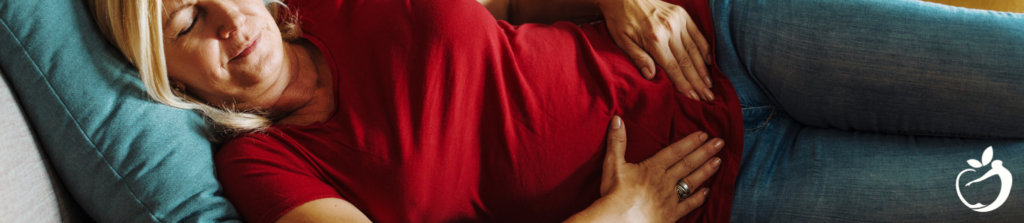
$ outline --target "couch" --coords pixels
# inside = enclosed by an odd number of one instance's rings
[[[29,124],[3,76],[0,71],[0,218],[5,222],[53,222],[76,223],[93,222],[91,218],[84,212],[67,190],[60,179],[53,170],[44,151],[40,148]]]
[[[194,113],[161,106],[147,99],[135,72],[112,46],[105,42],[88,15],[81,0],[0,0],[0,113],[0,222],[219,222],[240,220],[233,208],[222,196],[213,174],[211,156],[217,146],[203,139],[200,118]],[[819,215],[802,217],[819,221],[885,221],[871,216],[916,216],[892,211],[899,209],[928,210],[934,202],[957,210],[918,216],[923,220],[939,218],[955,221],[983,220],[985,216],[963,207],[953,191],[955,173],[967,167],[965,160],[981,157],[985,146],[997,147],[996,158],[1007,162],[1007,167],[1017,172],[1024,161],[1024,143],[1020,141],[901,136],[799,126],[795,120],[774,107],[746,107],[743,111],[749,115],[747,142],[779,140],[779,150],[745,151],[737,184],[733,220],[782,219],[793,209],[811,210]],[[908,187],[886,169],[919,168],[921,175],[935,175],[933,183],[941,187]],[[821,182],[859,184],[876,200],[885,202],[874,204],[855,203],[848,191],[831,191]],[[1018,186],[1009,202],[994,213],[1001,219],[1017,216],[1024,206],[1022,186]],[[790,203],[785,196],[802,193],[804,189],[825,191],[836,195],[805,198],[816,202]],[[760,130],[783,123],[796,129],[797,135],[780,135]],[[849,158],[865,156],[892,162],[883,166],[868,166],[854,162]],[[911,202],[920,190],[941,195],[942,199],[920,203]],[[866,181],[847,182],[826,173],[850,171]],[[909,144],[907,151],[875,151],[877,145]],[[864,150],[836,151],[842,143],[855,144]],[[739,77],[729,77],[738,88],[754,88]],[[868,213],[846,209],[854,205],[876,208]],[[942,156],[956,159],[933,159]]]

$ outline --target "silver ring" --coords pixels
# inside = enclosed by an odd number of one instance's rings
[[[691,193],[689,185],[686,183],[681,179],[677,182],[676,187],[677,194],[678,196],[680,201],[681,201],[687,198],[690,194]]]

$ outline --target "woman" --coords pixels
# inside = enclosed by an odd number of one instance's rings
[[[687,220],[723,221],[728,215],[732,181],[738,161],[742,123],[731,84],[714,68],[700,68],[711,56],[691,34],[667,28],[672,37],[636,38],[615,30],[628,30],[629,18],[616,19],[614,9],[642,8],[638,2],[619,2],[623,7],[606,7],[609,3],[597,4],[609,22],[576,26],[565,23],[513,26],[492,20],[483,8],[472,2],[288,2],[299,14],[304,35],[297,44],[278,43],[272,19],[256,1],[167,1],[164,35],[160,35],[165,53],[144,52],[158,58],[166,55],[168,79],[158,75],[146,84],[154,97],[173,105],[165,96],[178,94],[203,103],[194,105],[230,131],[258,130],[268,122],[254,116],[236,115],[203,105],[246,111],[258,110],[276,124],[262,133],[247,133],[228,142],[217,156],[218,170],[228,196],[248,220],[259,222],[332,219],[392,221],[538,221],[603,219],[613,221],[622,216],[672,221],[689,212],[704,196],[701,190],[689,195],[682,185],[694,188],[706,181],[711,190],[703,210],[687,215]],[[695,15],[692,27],[711,28],[707,2],[679,2]],[[657,61],[674,85],[665,79],[641,80],[631,67],[635,62],[645,77],[651,77],[650,61]],[[600,157],[601,126],[616,113],[609,130],[608,156]],[[628,154],[620,142],[623,124],[631,126]],[[695,150],[706,138],[698,129],[722,138]],[[650,60],[638,53],[637,43],[653,53]],[[152,63],[136,55],[133,63],[142,68]],[[632,61],[611,43],[618,42],[636,60]],[[531,18],[528,14],[509,13],[508,19]],[[723,174],[705,180],[720,164]],[[120,46],[129,58],[137,54],[130,47]],[[133,42],[119,39],[105,30],[115,43]],[[723,161],[708,158],[717,151]],[[710,89],[714,94],[693,94],[700,91]],[[513,1],[508,12],[522,5]],[[225,46],[202,47],[223,41]],[[178,93],[166,93],[173,84]],[[683,138],[663,151],[661,147]]]
[[[712,199],[688,219],[720,221],[728,217],[732,180],[738,163],[742,125],[735,94],[722,74],[708,72],[703,58],[709,58],[708,46],[679,7],[659,2],[608,1],[598,7],[624,11],[628,9],[659,13],[631,19],[642,20],[669,19],[661,33],[624,26],[623,36],[634,56],[644,56],[636,46],[641,44],[656,53],[639,59],[640,69],[616,45],[603,24],[512,25],[496,21],[486,8],[473,1],[411,2],[385,1],[291,1],[288,8],[297,12],[302,31],[288,23],[287,13],[269,12],[259,0],[167,1],[155,6],[133,5],[141,2],[95,1],[93,7],[105,33],[140,69],[150,95],[165,104],[200,110],[227,133],[245,132],[224,144],[215,159],[227,196],[248,220],[258,222],[336,219],[390,221],[428,221],[484,220],[499,221],[615,221],[623,217],[673,222],[701,205],[706,196]],[[150,19],[151,35],[132,35],[142,18],[123,20],[125,8],[156,10],[161,19]],[[491,9],[514,19],[531,17],[528,3],[488,3]],[[653,61],[659,61],[676,85],[654,76]],[[584,16],[599,12],[593,2],[577,2],[575,6]],[[628,154],[625,150],[624,125],[631,126]],[[653,38],[634,38],[636,32],[652,32]],[[602,159],[606,131],[609,155]],[[705,182],[723,189],[700,189]],[[722,177],[710,176],[721,167],[725,173]],[[271,15],[285,15],[276,21]],[[553,10],[550,15],[567,14]]]

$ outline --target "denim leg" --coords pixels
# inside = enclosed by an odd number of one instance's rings
[[[718,40],[716,48],[719,65],[731,80],[746,79],[750,81],[735,81],[738,91],[746,88],[763,90],[758,93],[741,94],[741,102],[747,104],[776,105],[801,123],[811,126],[899,134],[993,138],[1024,138],[1024,15],[1018,14],[959,8],[913,0],[711,0]]]
[[[733,4],[756,4],[732,0],[710,0],[715,19],[717,64],[735,86],[742,104],[745,132],[743,157],[736,183],[732,222],[1017,222],[1024,217],[1024,182],[1024,140],[985,140],[881,134],[812,127],[802,124],[789,114],[793,109],[824,127],[840,127],[832,122],[845,124],[847,129],[876,131],[942,135],[1021,136],[1020,130],[1013,132],[1014,111],[1020,112],[1019,90],[1005,88],[1022,85],[1013,71],[989,72],[994,69],[1018,69],[1022,64],[1000,64],[1000,58],[986,58],[954,63],[967,68],[986,61],[998,65],[981,73],[938,73],[958,67],[939,63],[940,68],[924,69],[925,61],[949,61],[928,57],[924,52],[912,51],[921,61],[896,61],[920,67],[901,68],[889,61],[864,68],[850,67],[842,61],[815,58],[811,55],[780,55],[791,65],[771,67],[773,59],[757,53],[797,50],[810,51],[811,45],[790,49],[779,46],[760,46],[737,51],[737,46],[750,47],[751,43],[736,40],[749,39],[751,35],[769,36],[776,39],[792,34],[787,38],[815,34],[806,30],[802,33],[792,31],[793,26],[781,33],[766,32],[763,21],[743,22],[745,28],[739,29],[735,18],[762,17]],[[996,176],[966,187],[966,181],[977,179],[992,168],[992,163],[976,169],[967,163],[968,159],[982,160],[982,152],[989,146],[994,147],[993,160],[999,160],[1010,173],[1018,175],[1006,201],[998,209],[988,212],[975,212],[961,198],[972,204],[991,204],[999,195],[1003,181]],[[777,75],[793,75],[798,84],[790,84],[795,88],[808,83],[813,88],[837,88],[846,93],[824,92],[779,91],[764,83],[762,79],[778,79]],[[956,117],[941,120],[950,112],[976,116],[992,116],[1005,122],[983,120],[977,125],[999,129],[962,129],[971,119]],[[983,108],[993,103],[1010,104],[1005,111],[969,113],[968,109],[955,106],[974,106],[969,97],[981,97]],[[861,95],[860,91],[878,91],[908,100],[911,106],[887,108],[894,103]],[[962,78],[967,75],[977,76],[953,89],[966,95],[952,96],[933,93],[951,81],[941,79]],[[931,99],[905,89],[892,90],[873,82],[880,78],[889,84],[934,94]],[[852,47],[845,44],[814,37],[815,41],[826,41],[812,47]],[[816,97],[825,97],[826,102],[814,101],[805,108],[791,106]],[[872,107],[860,110],[843,104],[851,101]],[[977,92],[980,81],[984,81],[991,92]],[[872,3],[884,8],[907,3]],[[984,49],[986,53],[1007,54],[1004,50]],[[932,125],[928,123],[953,121],[952,126]],[[776,98],[795,97],[800,100],[777,102]],[[957,182],[957,175],[968,168],[976,172],[964,172],[962,181]],[[876,69],[864,77],[856,77],[865,69]],[[949,105],[927,100],[954,100]],[[778,72],[771,75],[754,74],[765,70]],[[994,35],[986,27],[979,35]],[[913,76],[927,80],[906,80],[906,75]],[[841,97],[854,91],[859,92],[848,99]],[[863,124],[849,120],[870,119]],[[898,117],[879,117],[891,112]],[[885,56],[907,58],[906,54],[894,55]],[[1018,46],[1007,46],[1009,50],[1020,50]],[[843,100],[836,105],[827,100]],[[945,10],[960,10],[930,5]],[[787,104],[788,111],[777,105]],[[995,12],[995,17],[1009,16]],[[1002,135],[997,131],[1012,130]],[[941,50],[944,46],[931,46]]]
[[[768,107],[749,107],[744,109],[744,119],[748,122],[744,140],[745,147],[739,174],[736,183],[731,222],[1019,222],[1024,216],[1024,178],[1024,140],[988,140],[898,135],[847,131],[804,126],[791,118],[786,112]],[[1003,190],[1001,177],[992,177],[966,187],[967,182],[978,179],[993,168],[996,159],[1011,173],[1012,188],[1007,189],[1009,196],[1002,205],[989,212],[976,212],[962,202],[992,204]],[[989,146],[993,147],[992,162],[976,169],[967,163],[969,159],[982,160],[984,150]],[[963,174],[958,183],[957,176],[966,169],[974,169]]]

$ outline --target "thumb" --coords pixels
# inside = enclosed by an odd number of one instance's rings
[[[610,165],[615,166],[625,164],[624,155],[626,148],[626,133],[624,125],[621,118],[617,115],[613,117],[608,129],[607,142],[607,148],[605,160],[605,167]]]
[[[626,147],[626,134],[624,124],[619,116],[615,115],[612,119],[607,131],[607,148],[603,166],[601,186],[600,191],[602,196],[608,193],[610,188],[616,183],[615,177],[619,167],[625,164],[624,155]]]

